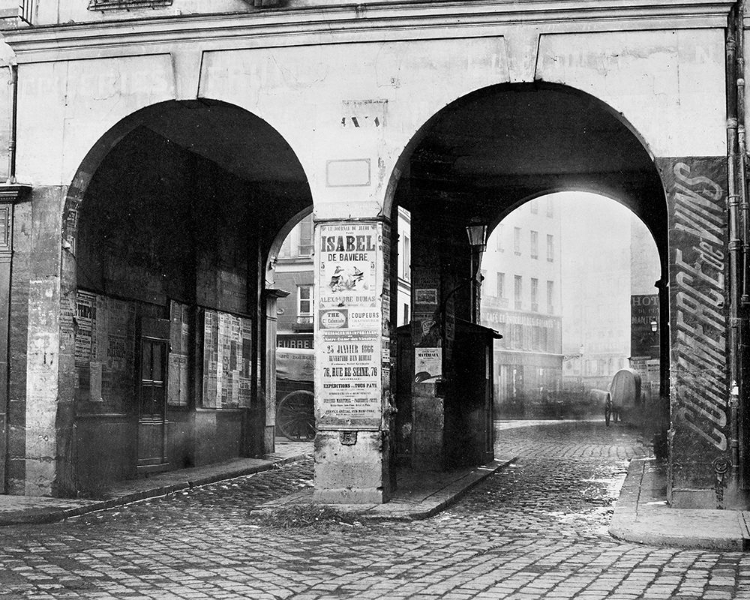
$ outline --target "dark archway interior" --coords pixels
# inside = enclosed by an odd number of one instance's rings
[[[96,170],[85,193],[79,215],[77,248],[78,286],[98,292],[163,304],[166,298],[247,313],[247,287],[252,288],[253,273],[283,224],[313,202],[302,167],[286,141],[268,123],[237,107],[220,103],[202,101],[187,103],[170,102],[139,114],[137,124],[110,150]]]
[[[667,246],[667,212],[661,180],[650,156],[635,134],[606,106],[594,98],[567,88],[545,84],[488,87],[449,106],[424,127],[403,171],[396,193],[396,203],[418,214],[423,205],[427,211],[439,210],[454,220],[466,222],[474,217],[492,225],[526,199],[551,191],[580,190],[602,193],[627,205],[651,229],[662,255]]]

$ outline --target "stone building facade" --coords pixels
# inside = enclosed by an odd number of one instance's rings
[[[335,501],[386,501],[396,482],[392,462],[394,381],[413,385],[414,461],[441,468],[444,451],[479,461],[491,455],[484,390],[487,374],[463,351],[489,342],[472,322],[472,254],[463,229],[472,222],[494,223],[529,198],[551,191],[583,189],[616,197],[638,215],[653,233],[662,261],[663,369],[670,369],[670,498],[675,505],[713,505],[741,501],[747,471],[741,336],[745,336],[741,204],[746,202],[738,152],[744,152],[744,123],[737,122],[736,59],[744,53],[744,17],[729,0],[646,1],[504,0],[358,2],[213,0],[24,0],[21,15],[4,19],[8,155],[7,181],[0,195],[0,250],[1,364],[7,373],[0,391],[2,476],[6,494],[71,495],[93,480],[268,451],[273,435],[268,348],[273,335],[276,295],[271,266],[284,237],[300,214],[311,209],[315,223],[315,315],[318,430],[315,477],[319,497]],[[395,332],[392,222],[398,206],[412,213],[412,314],[408,343],[441,376],[431,383],[403,377]],[[477,389],[471,408],[461,404],[462,390]],[[718,495],[717,476],[725,469],[730,488]]]

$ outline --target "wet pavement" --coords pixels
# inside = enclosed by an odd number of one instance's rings
[[[516,463],[487,478],[453,506],[429,519],[405,523],[351,521],[332,514],[311,526],[286,528],[258,517],[250,508],[312,486],[312,460],[308,459],[257,474],[176,492],[164,498],[148,500],[51,524],[11,526],[0,529],[0,598],[231,598],[319,600],[350,598],[482,599],[515,598],[711,599],[750,598],[750,554],[662,548],[617,541],[606,532],[630,458],[649,456],[636,431],[621,426],[605,428],[603,423],[552,423],[514,428],[500,424],[497,454],[521,456]]]

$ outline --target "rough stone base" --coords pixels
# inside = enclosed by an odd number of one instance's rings
[[[313,493],[313,501],[326,504],[382,504],[387,502],[387,498],[384,494],[382,488],[342,488],[338,489],[316,489]]]
[[[717,498],[714,490],[710,489],[671,489],[670,505],[674,508],[680,508],[691,509],[696,508],[709,509],[713,509],[717,508]]]

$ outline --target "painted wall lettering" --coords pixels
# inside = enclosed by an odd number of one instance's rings
[[[726,180],[721,159],[688,159],[673,161],[663,170],[669,192],[671,251],[671,291],[673,418],[676,435],[675,450],[688,452],[689,445],[687,434],[691,432],[717,450],[723,452],[727,450],[727,389],[728,296],[726,271],[728,266],[726,235],[726,198],[722,183]]]

